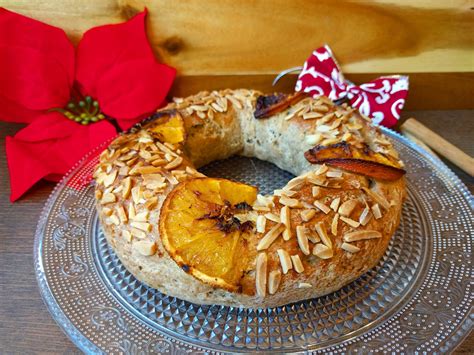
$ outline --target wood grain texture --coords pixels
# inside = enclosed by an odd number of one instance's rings
[[[151,43],[162,60],[178,68],[182,75],[273,74],[290,67],[301,65],[315,47],[328,43],[336,54],[346,73],[368,73],[467,72],[474,71],[473,53],[474,35],[472,28],[474,17],[470,1],[460,0],[442,1],[381,0],[337,1],[326,0],[312,1],[259,0],[247,1],[213,0],[172,1],[161,0],[50,0],[38,1],[30,0],[0,0],[0,5],[64,29],[76,43],[84,31],[96,25],[119,22],[129,18],[145,7],[149,9],[148,30]]]
[[[4,152],[5,136],[14,134],[22,125],[0,122],[0,354],[81,354],[61,331],[49,314],[40,297],[33,268],[33,245],[35,228],[40,213],[54,185],[50,183],[39,183],[17,203],[11,205],[8,198],[9,192],[9,182]],[[414,117],[469,154],[474,156],[474,146],[472,142],[474,131],[474,111],[410,111],[402,113],[404,118]],[[471,354],[474,347],[474,337],[472,333],[454,353],[459,354]],[[448,163],[449,167],[457,174],[474,194],[474,179]]]

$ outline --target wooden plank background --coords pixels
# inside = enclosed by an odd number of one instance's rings
[[[187,95],[203,89],[250,87],[272,92],[271,82],[275,74],[286,68],[301,65],[314,48],[326,43],[331,46],[347,76],[357,83],[380,74],[411,73],[411,92],[407,105],[407,109],[441,109],[474,108],[472,97],[474,90],[474,6],[472,1],[456,0],[424,0],[414,2],[410,0],[364,0],[356,1],[254,0],[250,1],[216,0],[165,1],[161,0],[0,0],[0,5],[64,29],[76,44],[85,30],[98,25],[125,21],[146,7],[150,10],[147,22],[148,34],[156,54],[162,61],[176,67],[180,77],[172,91],[175,95]],[[294,78],[286,80],[277,90],[291,91],[295,82]]]
[[[0,5],[64,29],[76,44],[85,30],[97,25],[122,22],[147,7],[149,11],[147,27],[150,40],[157,55],[161,60],[178,68],[181,85],[174,88],[174,93],[187,94],[203,89],[257,85],[260,89],[271,90],[271,79],[281,70],[302,64],[313,48],[327,42],[333,49],[346,74],[357,81],[373,73],[412,73],[412,90],[428,92],[420,95],[423,100],[409,100],[409,108],[474,108],[472,100],[474,63],[474,6],[472,1],[458,0],[426,0],[414,2],[410,0],[311,1],[257,0],[250,1],[212,0],[168,1],[164,0],[0,0]],[[468,76],[458,84],[459,72]],[[292,82],[283,87],[287,90],[293,87]],[[426,74],[436,73],[435,77],[429,78]]]

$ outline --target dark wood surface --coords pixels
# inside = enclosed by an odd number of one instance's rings
[[[14,204],[9,203],[9,180],[4,151],[5,136],[14,134],[22,125],[0,122],[0,354],[73,354],[80,353],[62,332],[48,312],[40,296],[33,268],[33,241],[37,221],[44,204],[54,185],[46,182],[40,182],[19,201]],[[472,156],[474,156],[474,111],[419,111],[404,113],[404,117],[414,117]],[[474,335],[472,334],[457,348],[455,353],[472,353],[474,349]],[[474,189],[474,179],[448,163],[449,167],[458,175],[473,193]]]

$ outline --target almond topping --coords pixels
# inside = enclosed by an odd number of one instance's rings
[[[94,195],[95,193],[95,198],[98,200],[100,200],[102,196],[102,191],[97,189],[96,188]]]
[[[316,212],[314,209],[307,209],[303,211],[300,214],[301,219],[305,222],[307,222],[309,221],[315,216]]]
[[[342,249],[346,251],[351,253],[355,253],[361,250],[360,249],[360,248],[354,245],[349,243],[343,242],[341,246]]]
[[[158,201],[158,197],[156,196],[149,199],[145,202],[144,206],[147,210],[151,210],[152,209],[157,205]]]
[[[257,251],[264,250],[268,248],[278,237],[283,231],[285,227],[281,224],[276,224],[268,233],[260,240],[257,246]]]
[[[312,196],[314,197],[318,197],[321,191],[321,188],[318,186],[313,186],[312,189]]]
[[[112,185],[115,180],[117,176],[117,170],[113,170],[110,174],[106,175],[104,179],[103,178],[103,183],[105,187],[108,187]]]
[[[364,226],[369,222],[371,218],[370,209],[367,207],[366,206],[359,217],[359,223],[363,226]]]
[[[133,246],[138,252],[144,256],[151,256],[155,254],[157,249],[156,243],[151,241],[145,241],[138,241],[133,244]]]
[[[268,288],[269,294],[275,294],[278,289],[281,279],[281,272],[278,270],[274,270],[270,272],[268,280]]]
[[[379,232],[374,230],[359,230],[361,231],[356,231],[344,234],[344,241],[349,242],[357,241],[361,240],[372,239],[381,238],[382,236],[383,235]]]
[[[256,290],[258,295],[262,297],[266,296],[267,276],[267,257],[266,253],[259,253],[257,257],[256,264]]]
[[[320,243],[320,244],[315,245],[313,249],[313,255],[314,255],[322,259],[328,259],[332,257],[333,255],[333,250],[325,245]]]
[[[148,220],[149,213],[148,211],[145,211],[141,212],[130,218],[134,221],[139,222],[147,222]]]
[[[164,168],[168,170],[174,169],[175,168],[182,164],[183,160],[183,158],[182,157],[178,157],[176,158],[165,166]]]
[[[122,235],[126,241],[131,242],[132,238],[132,237],[131,233],[127,230],[123,230],[122,233]]]
[[[315,206],[324,213],[327,214],[330,212],[330,208],[326,206],[326,205],[321,202],[317,200],[316,200],[313,202],[314,206]]]
[[[136,238],[141,239],[147,238],[146,237],[146,233],[139,229],[133,228],[131,230],[131,235]]]
[[[383,196],[376,192],[366,187],[362,187],[362,190],[367,193],[367,195],[377,203],[381,205],[384,209],[388,210],[390,207],[390,205],[388,201]]]
[[[336,213],[333,218],[331,225],[331,233],[335,236],[337,235],[338,227],[339,214],[337,213]]]
[[[148,223],[144,222],[131,222],[131,226],[140,230],[147,232],[151,232],[152,228],[152,225]]]
[[[264,233],[265,231],[266,224],[266,220],[265,216],[261,215],[260,214],[257,218],[256,223],[256,231],[259,233]]]
[[[271,221],[276,223],[280,223],[281,221],[281,220],[279,216],[273,213],[267,213],[263,216],[265,216],[265,218]]]
[[[335,212],[337,212],[340,202],[340,197],[335,198],[332,202],[331,201],[330,208]]]
[[[354,228],[356,228],[360,226],[360,224],[359,222],[349,218],[342,216],[340,217],[341,221],[342,221],[347,224]]]
[[[126,199],[129,197],[131,191],[131,187],[132,183],[131,184],[131,179],[129,176],[122,181],[122,183],[124,187],[122,191],[122,196],[125,200]]]
[[[139,203],[142,197],[142,191],[140,186],[137,186],[131,189],[132,197],[134,203],[137,204]]]
[[[292,179],[291,179],[284,188],[284,190],[291,190],[299,187],[305,182],[305,178],[303,177],[296,177]]]
[[[270,208],[265,206],[253,206],[253,208],[255,211],[268,212],[270,211]]]
[[[319,236],[320,235],[309,233],[307,235],[308,240],[315,244],[320,242],[321,240]]]
[[[318,233],[318,234],[321,240],[328,248],[332,248],[332,243],[326,232],[324,222],[320,222],[315,225],[316,232]]]
[[[305,255],[309,255],[310,254],[308,238],[306,234],[306,228],[303,226],[297,226],[296,228],[296,232],[298,244],[301,250]]]
[[[104,207],[101,211],[103,215],[108,216],[112,215],[113,211],[111,208]]]
[[[131,169],[133,170],[135,169],[134,174],[138,174],[142,175],[149,174],[153,174],[161,172],[163,170],[159,167],[151,166],[143,166],[137,168]],[[130,174],[133,175],[132,172],[133,171],[130,171]]]
[[[301,282],[298,284],[298,288],[311,288],[312,286],[312,285],[308,283]]]
[[[304,120],[312,119],[317,118],[319,118],[323,116],[321,113],[317,112],[311,112],[307,113],[304,113],[302,116]]]
[[[120,224],[119,218],[116,215],[112,214],[106,221],[107,224],[113,224],[117,226]]]
[[[349,217],[352,212],[357,205],[358,205],[358,201],[354,199],[352,199],[347,201],[346,201],[341,204],[338,210],[338,212],[341,216],[348,217]]]
[[[301,205],[299,201],[299,200],[286,197],[287,196],[282,196],[279,200],[280,203],[286,206],[294,208],[300,207]]]
[[[128,209],[128,215],[130,219],[133,219],[135,217],[136,213],[135,207],[134,207],[133,203],[130,203]]]
[[[281,223],[283,223],[285,225],[287,233],[286,231],[283,236],[284,240],[289,240],[291,237],[291,221],[290,210],[288,206],[283,206],[280,212],[280,217]]]
[[[375,218],[376,219],[380,219],[382,216],[381,210],[380,209],[379,204],[375,203],[377,204],[375,204],[371,207],[373,214]]]
[[[257,197],[257,202],[261,205],[267,207],[273,207],[274,205],[272,198],[268,197],[258,194]]]
[[[282,269],[284,274],[288,274],[286,273],[293,267],[292,264],[291,259],[287,251],[282,249],[278,249],[277,251]]]
[[[320,133],[312,135],[307,135],[305,138],[305,142],[310,145],[314,145],[318,144],[321,140],[322,137]]]
[[[291,258],[294,269],[297,273],[301,273],[304,271],[304,267],[299,256],[300,255],[291,255]]]
[[[326,173],[326,176],[332,178],[341,178],[343,174],[342,173],[341,171],[335,171],[331,170]]]
[[[321,175],[327,172],[328,171],[328,167],[324,164],[320,166],[315,172],[316,175]]]
[[[116,198],[114,194],[112,193],[104,193],[101,198],[100,203],[103,204],[112,203],[116,201]]]
[[[126,223],[128,221],[128,217],[123,207],[124,206],[118,206],[117,209],[117,213],[119,218],[121,222],[122,223]]]

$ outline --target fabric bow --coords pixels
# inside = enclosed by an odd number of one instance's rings
[[[303,91],[311,94],[315,97],[324,95],[333,101],[348,98],[352,107],[358,108],[361,113],[372,118],[375,123],[388,127],[394,126],[400,118],[400,113],[404,105],[408,90],[409,80],[407,76],[386,76],[380,77],[368,83],[360,85],[355,85],[345,79],[339,66],[333,56],[331,49],[326,45],[315,50],[304,64],[303,68],[298,77],[295,89],[297,91]]]

